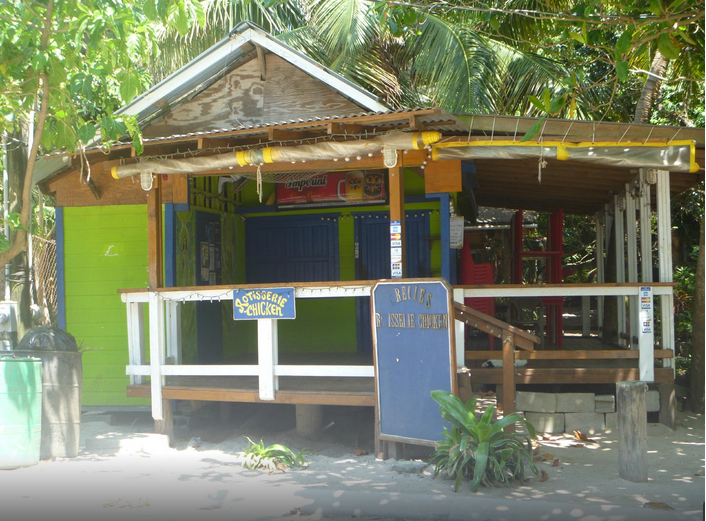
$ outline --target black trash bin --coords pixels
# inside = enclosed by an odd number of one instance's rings
[[[18,356],[29,356],[42,359],[42,428],[40,452],[40,459],[46,459],[53,457],[74,457],[78,456],[81,413],[82,357],[74,337],[65,331],[55,327],[36,327],[27,332],[13,352]]]

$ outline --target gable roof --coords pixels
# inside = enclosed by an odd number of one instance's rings
[[[380,99],[369,92],[280,41],[252,22],[244,21],[236,25],[227,36],[177,71],[114,113],[118,115],[136,115],[140,126],[153,120],[206,89],[225,75],[249,60],[258,47],[279,56],[356,104],[365,112],[386,112],[390,110]],[[45,156],[38,159],[33,174],[33,182],[37,184],[69,166],[68,157]],[[99,132],[89,145],[100,142]]]
[[[252,22],[245,21],[238,24],[227,36],[183,67],[146,92],[136,98],[129,104],[115,112],[119,114],[137,115],[140,123],[150,120],[171,108],[176,104],[204,90],[226,74],[250,59],[254,50],[258,47],[277,55],[334,90],[367,111],[386,111],[390,109],[379,98],[280,41]]]

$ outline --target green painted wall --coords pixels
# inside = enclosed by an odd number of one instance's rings
[[[83,355],[83,384],[82,399],[84,405],[129,405],[148,404],[150,400],[139,400],[126,397],[126,387],[130,382],[124,371],[128,361],[126,309],[117,292],[118,289],[147,287],[147,214],[145,205],[64,208],[65,228],[65,288],[67,329],[87,351]]]
[[[144,205],[105,207],[65,208],[65,264],[67,328],[87,350],[84,355],[83,405],[148,405],[150,400],[126,398],[126,390],[129,380],[124,371],[128,362],[126,310],[116,290],[147,287],[147,213]],[[319,352],[356,352],[355,307],[354,299],[300,299],[297,304],[297,320],[280,322],[280,348],[283,353],[294,351]],[[269,215],[288,215],[296,212],[278,212],[267,214],[237,215],[222,212],[222,240],[234,243],[234,247],[223,250],[223,283],[245,283],[245,224],[243,219]],[[175,225],[178,285],[190,285],[195,267],[186,259],[195,259],[193,252],[194,234],[193,211],[177,213]],[[334,208],[342,215],[339,221],[339,248],[340,276],[342,280],[355,280],[354,237],[354,219],[348,217],[351,213],[365,211],[386,211],[387,207]],[[256,322],[232,322],[232,308],[225,304],[223,310],[224,356],[228,358],[244,351],[257,351]],[[234,211],[236,202],[255,204],[257,200],[253,187],[239,194],[228,194],[235,203],[221,203],[192,193],[192,209]],[[195,359],[195,314],[188,303],[182,316],[185,363]],[[430,237],[438,237],[440,229],[437,201],[407,205],[408,210],[433,210],[430,217]],[[424,195],[423,180],[414,173],[405,172],[406,196]],[[439,241],[431,241],[432,272],[437,276],[440,272]],[[205,179],[199,180],[197,189],[215,194],[218,180]],[[265,184],[264,202],[268,201],[274,185]],[[331,209],[307,210],[307,213],[330,213]]]

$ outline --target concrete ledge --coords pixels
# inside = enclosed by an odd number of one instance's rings
[[[517,391],[515,397],[515,410],[528,412],[551,413],[556,412],[557,399],[555,393],[539,393],[535,392]]]
[[[597,432],[605,430],[605,419],[604,414],[591,412],[592,413],[565,413],[565,428],[566,432],[573,432],[573,430],[578,430],[585,434],[593,434]]]
[[[605,416],[605,423],[606,429],[610,429],[614,430],[617,429],[617,413],[615,412],[613,413],[606,413]]]
[[[556,412],[581,413],[595,413],[595,395],[592,393],[556,393]]]
[[[525,417],[533,426],[537,432],[555,434],[563,433],[565,427],[564,414],[558,413],[549,413],[525,412]]]

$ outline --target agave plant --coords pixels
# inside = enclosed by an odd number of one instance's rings
[[[435,464],[435,477],[443,472],[455,477],[454,491],[458,490],[462,480],[471,480],[471,490],[476,493],[481,483],[489,486],[524,482],[526,464],[537,475],[538,471],[532,460],[531,438],[536,436],[534,427],[514,412],[495,422],[491,421],[494,409],[492,405],[487,408],[480,419],[475,417],[476,399],[470,399],[464,404],[459,398],[446,391],[437,390],[431,392],[432,398],[439,404],[442,418],[452,425],[451,431],[444,427],[444,440],[438,443],[430,461]],[[525,423],[529,435],[505,432],[503,428],[517,422]]]
[[[244,453],[246,458],[242,465],[251,470],[255,470],[263,468],[271,471],[282,470],[292,467],[307,467],[306,456],[311,456],[312,453],[306,449],[301,450],[296,454],[286,446],[279,444],[273,444],[266,447],[261,439],[259,443],[254,442],[247,437],[249,444]]]

